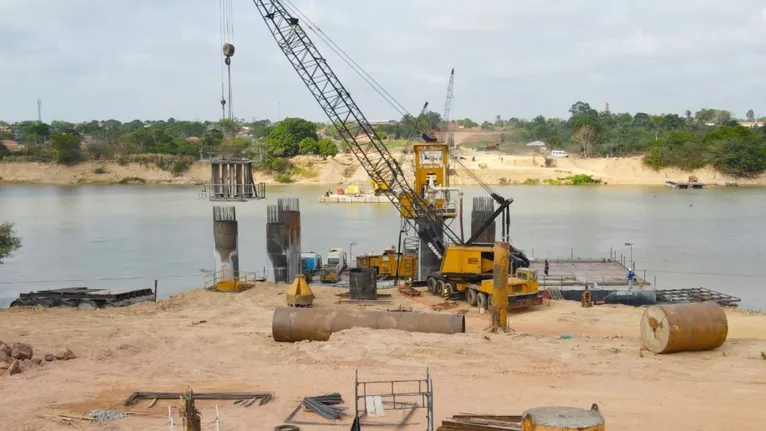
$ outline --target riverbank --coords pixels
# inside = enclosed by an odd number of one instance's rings
[[[110,430],[159,429],[166,425],[168,406],[179,407],[179,402],[160,400],[150,409],[148,400],[128,409],[121,404],[134,391],[275,391],[273,402],[245,409],[226,402],[199,402],[197,406],[207,424],[213,420],[217,403],[225,429],[271,429],[281,423],[303,397],[339,391],[350,408],[353,404],[355,370],[362,380],[423,378],[428,366],[435,383],[435,423],[457,413],[516,414],[534,406],[562,404],[587,408],[597,402],[611,427],[621,430],[669,429],[682,423],[684,429],[719,429],[760,430],[766,418],[762,353],[766,348],[766,315],[727,309],[730,337],[722,347],[714,351],[659,356],[640,351],[639,322],[643,309],[619,306],[599,306],[584,310],[575,302],[553,301],[551,305],[511,316],[511,325],[517,332],[505,335],[488,335],[489,314],[467,311],[465,334],[447,335],[356,328],[333,334],[328,342],[275,343],[270,333],[273,309],[283,304],[285,285],[262,284],[237,295],[196,290],[167,299],[120,309],[87,310],[65,309],[24,309],[0,310],[0,325],[4,342],[23,342],[34,346],[34,357],[69,347],[77,358],[26,367],[19,375],[0,377],[0,390],[15,396],[0,398],[1,429],[72,429],[57,413],[80,417],[93,409],[129,411],[137,414],[108,422]],[[365,307],[369,309],[396,308],[399,304],[423,312],[442,299],[427,295],[413,300],[393,292],[391,303]],[[337,304],[336,288],[314,287],[315,307],[355,310],[358,304]],[[405,429],[423,429],[423,411],[417,411]],[[104,425],[76,420],[80,430],[102,430]],[[391,411],[387,421],[396,422],[402,417]],[[504,397],[512,387],[517,389],[513,398]]]
[[[461,154],[461,163],[483,182],[492,185],[517,184],[534,184],[576,175],[588,175],[609,185],[662,185],[666,181],[686,182],[689,176],[696,176],[701,183],[713,185],[735,182],[742,185],[766,185],[766,174],[757,178],[744,180],[722,175],[711,168],[685,172],[677,169],[653,170],[644,165],[640,157],[584,159],[571,158],[557,159],[557,167],[547,168],[539,166],[541,159],[534,160],[531,156],[519,156],[465,149]],[[26,162],[14,162],[2,161],[0,165],[0,183],[53,184],[123,184],[130,183],[191,185],[208,183],[210,175],[208,163],[190,163],[188,169],[175,173],[151,163],[86,162],[73,166]],[[326,159],[307,156],[299,156],[291,159],[296,167],[290,176],[292,184],[344,185],[369,182],[367,175],[353,156],[346,154]],[[477,181],[460,166],[453,166],[455,174],[451,176],[452,185],[474,185]],[[255,181],[270,184],[278,184],[273,175],[259,172],[255,176]],[[398,151],[393,151],[394,156],[399,158]]]

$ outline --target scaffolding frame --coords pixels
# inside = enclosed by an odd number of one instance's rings
[[[430,373],[430,369],[426,368],[426,379],[387,380],[379,381],[359,381],[358,370],[355,371],[354,403],[355,415],[360,421],[360,425],[367,426],[394,426],[398,428],[403,427],[417,409],[426,409],[426,431],[434,431],[433,398],[433,383]],[[367,415],[367,403],[376,397],[381,400],[385,398],[391,400],[381,402],[387,405],[386,410],[407,411],[399,424],[361,422]],[[368,393],[368,385],[387,386],[391,392],[381,393]],[[397,385],[417,385],[417,391],[397,392]],[[364,408],[360,412],[360,399]],[[403,398],[408,401],[397,400]]]

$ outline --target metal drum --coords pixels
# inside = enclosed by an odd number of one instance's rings
[[[712,302],[700,303],[673,304],[649,306],[644,312],[641,321],[641,335],[644,345],[649,351],[659,354],[689,351],[697,351],[710,350],[720,347],[726,340],[728,333],[728,323],[726,314],[722,306]]]

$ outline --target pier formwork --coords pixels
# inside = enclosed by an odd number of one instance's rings
[[[239,279],[238,240],[238,223],[236,219],[235,207],[231,206],[226,207],[214,206],[213,212],[214,254],[217,268],[216,270],[219,274],[216,278],[220,281],[233,282]]]
[[[277,205],[268,205],[267,210],[267,253],[272,263],[275,282],[292,282],[297,275],[301,274],[301,231],[299,201],[296,197],[295,198],[278,199]]]
[[[495,210],[493,198],[487,197],[474,197],[471,215],[471,235],[473,236],[484,224],[488,220],[490,220]],[[486,230],[477,238],[476,242],[481,243],[494,243],[496,239],[496,225],[494,219]]]
[[[425,281],[429,275],[440,270],[441,264],[441,259],[430,247],[429,242],[423,240],[419,234],[418,259],[418,267],[416,273],[416,281]],[[443,229],[444,223],[441,221],[435,223],[427,221],[418,221],[417,228],[419,232],[425,230],[429,236],[443,242]]]
[[[265,198],[265,184],[261,183],[256,184],[254,181],[252,160],[246,159],[235,159],[216,158],[209,160],[211,167],[211,184],[207,186],[206,193],[211,201],[244,201]]]

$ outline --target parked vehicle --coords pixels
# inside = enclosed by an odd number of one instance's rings
[[[306,276],[306,280],[309,281],[322,269],[322,257],[318,254],[314,252],[301,252],[301,263],[302,273]]]

